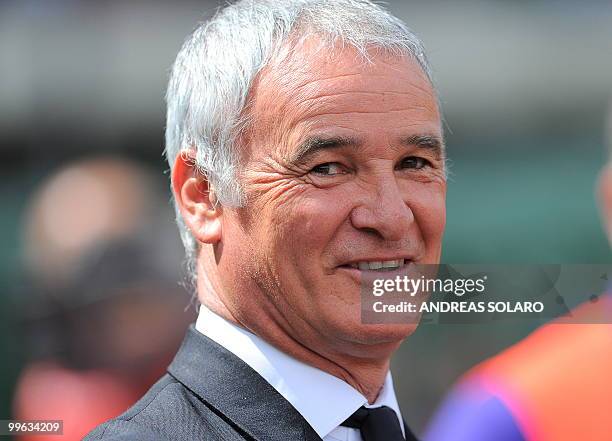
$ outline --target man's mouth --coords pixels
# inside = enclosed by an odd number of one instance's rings
[[[397,270],[402,268],[411,261],[407,259],[401,258],[402,259],[388,260],[368,260],[353,262],[341,266],[346,268],[347,267],[357,269],[361,271],[376,271],[381,272],[392,271]]]

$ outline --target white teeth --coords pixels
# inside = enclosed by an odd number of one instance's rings
[[[371,270],[375,270],[380,269],[383,267],[383,262],[381,261],[373,261],[368,263]]]
[[[395,268],[399,267],[399,261],[397,260],[394,260],[390,261],[386,261],[382,263],[383,268]]]
[[[362,271],[373,270],[390,269],[394,269],[403,267],[405,263],[405,259],[398,259],[400,260],[378,261],[369,261],[354,263],[350,267],[357,268]]]

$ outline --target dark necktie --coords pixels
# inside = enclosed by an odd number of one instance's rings
[[[395,412],[390,408],[386,406],[375,408],[369,408],[361,407],[340,425],[348,427],[359,429],[362,437],[363,441],[404,441],[399,421]],[[405,427],[407,441],[418,441],[410,431],[408,427]]]

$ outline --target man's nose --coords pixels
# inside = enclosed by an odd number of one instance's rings
[[[415,220],[414,215],[405,195],[401,191],[394,177],[387,179],[382,179],[364,191],[358,205],[352,210],[350,219],[353,226],[358,229],[376,233],[384,239],[390,241],[397,241],[405,238],[413,224]]]

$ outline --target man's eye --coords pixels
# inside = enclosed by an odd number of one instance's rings
[[[318,165],[311,169],[311,173],[328,176],[332,176],[346,173],[346,171],[342,165],[338,163],[334,162],[329,162],[331,163],[326,163]]]
[[[412,156],[407,158],[406,158],[402,161],[401,166],[402,168],[417,169],[421,169],[427,166],[430,166],[431,164],[428,160],[421,157],[416,157]]]

